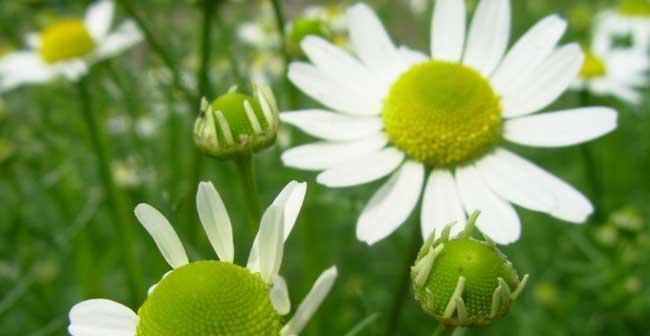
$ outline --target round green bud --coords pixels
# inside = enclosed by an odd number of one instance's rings
[[[286,41],[287,45],[287,49],[290,55],[295,58],[301,58],[305,56],[301,48],[301,43],[304,38],[312,35],[321,37],[328,39],[333,35],[327,23],[317,18],[300,18],[290,25],[287,31],[287,37]]]
[[[158,283],[138,312],[139,320],[137,328],[137,336],[262,336],[278,336],[282,325],[281,318],[275,310],[269,297],[270,287],[259,276],[235,264],[217,261],[201,261],[188,264],[171,272]]]
[[[471,237],[478,211],[470,217],[465,230],[451,240],[449,234],[452,224],[448,225],[437,240],[434,232],[425,242],[411,271],[414,293],[423,310],[444,324],[451,326],[480,326],[487,325],[507,313],[512,302],[519,296],[527,281],[528,275],[521,281],[506,256],[502,254],[491,240],[481,241]]]
[[[259,151],[272,145],[275,141],[279,123],[277,103],[269,87],[253,85],[254,94],[251,96],[238,92],[236,87],[231,88],[229,92],[217,98],[211,103],[203,99],[199,116],[195,122],[194,133],[195,144],[206,154],[222,159],[226,159]]]

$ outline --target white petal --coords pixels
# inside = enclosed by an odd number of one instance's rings
[[[405,69],[405,65],[402,61],[398,51],[385,30],[381,22],[371,8],[364,4],[360,3],[350,7],[347,13],[347,19],[351,43],[360,59],[373,71],[384,75],[383,78],[386,82],[391,82],[396,77]]]
[[[94,58],[97,61],[115,56],[125,51],[143,40],[143,35],[132,20],[127,20],[116,29],[100,41],[98,48],[95,53]]]
[[[420,196],[424,179],[424,167],[420,164],[413,161],[407,161],[402,166],[373,196],[364,209],[357,223],[356,232],[358,239],[371,245],[381,240],[389,235],[405,222],[417,204]]]
[[[279,115],[281,120],[294,126],[311,135],[322,139],[336,141],[354,140],[363,138],[378,133],[383,127],[382,120],[378,117],[364,117],[348,116],[323,110],[304,110],[295,112],[285,112]]]
[[[123,305],[109,300],[99,299],[95,299],[82,302],[76,305],[71,309],[69,314],[70,324],[68,328],[69,333],[73,336],[135,336],[138,322],[138,317],[135,312]]]
[[[234,248],[232,226],[227,210],[218,192],[211,182],[200,182],[196,199],[199,218],[203,227],[214,250],[217,254],[220,260],[226,262],[234,262]]]
[[[506,55],[504,59],[495,72],[491,80],[491,82],[495,90],[502,95],[506,95],[516,89],[518,83],[540,65],[553,50],[566,30],[567,25],[566,21],[556,15],[550,15],[541,20],[521,37]]]
[[[135,209],[135,215],[146,230],[151,235],[167,263],[173,268],[178,268],[188,263],[188,258],[181,242],[179,238],[169,222],[157,209],[147,204],[139,204]]]
[[[114,2],[111,0],[99,0],[89,6],[86,12],[84,23],[91,35],[96,40],[100,40],[105,37],[109,30],[113,19],[114,11]]]
[[[284,164],[290,167],[307,170],[314,170],[318,171],[330,168],[347,161],[375,152],[377,152],[387,144],[388,140],[383,133],[379,134],[367,137],[368,138],[352,142],[319,142],[300,146],[289,149],[282,154],[282,160]]]
[[[301,43],[302,48],[308,57],[320,70],[328,72],[333,78],[342,83],[366,89],[370,89],[372,93],[380,99],[383,92],[383,86],[378,83],[375,74],[369,71],[365,65],[355,58],[348,52],[338,47],[333,45],[328,41],[320,37],[312,36],[307,36]]]
[[[431,27],[431,54],[433,59],[439,60],[456,62],[460,60],[462,56],[465,38],[466,24],[466,13],[465,0],[436,0]]]
[[[283,316],[288,314],[290,312],[291,306],[289,295],[286,282],[282,276],[276,275],[273,280],[271,289],[269,294],[271,303],[278,314]]]
[[[509,41],[511,16],[510,0],[481,0],[476,9],[468,35],[467,46],[463,60],[464,64],[476,69],[486,77],[490,76],[501,60],[505,52]]]
[[[524,145],[540,147],[559,147],[579,144],[594,139],[610,132],[617,127],[617,112],[611,108],[601,107],[587,107],[556,112],[552,112],[512,119],[505,122],[504,133],[504,138],[512,142]]]
[[[382,150],[333,167],[319,174],[317,178],[317,182],[329,187],[345,187],[363,184],[377,180],[393,172],[403,161],[405,156],[404,153],[394,148],[389,147]]]
[[[41,34],[34,32],[27,34],[25,40],[26,45],[30,48],[35,50],[40,48],[41,44],[41,40],[40,35]]]
[[[292,181],[286,185],[273,202],[271,206],[276,206],[283,209],[283,216],[284,224],[283,231],[284,235],[283,242],[287,239],[290,234],[300,212],[307,190],[307,183],[300,183],[296,181]]]
[[[288,75],[289,79],[303,92],[324,105],[337,111],[355,115],[378,115],[381,111],[381,105],[379,100],[368,95],[362,88],[350,87],[346,83],[342,83],[336,80],[326,72],[321,70],[310,64],[297,62],[290,64]]]
[[[476,163],[476,167],[491,190],[505,199],[513,203],[528,209],[545,212],[551,211],[556,205],[556,201],[552,193],[542,184],[530,174],[530,170],[523,168],[519,165],[511,165],[508,160],[503,159],[500,151],[497,151],[484,157]]]
[[[56,64],[59,72],[68,80],[72,82],[76,82],[88,73],[89,65],[90,65],[86,60],[78,59],[67,61],[62,63]]]
[[[521,230],[519,217],[510,203],[507,202],[492,192],[483,180],[476,168],[472,166],[466,166],[456,170],[456,180],[458,189],[465,209],[467,213],[471,213],[476,210],[482,211],[476,223],[479,230],[499,244],[511,244],[519,239]]]
[[[553,52],[524,82],[518,91],[502,99],[503,110],[503,115],[507,118],[525,115],[535,112],[542,109],[556,100],[569,86],[572,81],[575,80],[582,66],[584,59],[584,55],[579,45],[574,43],[560,48]]]
[[[411,66],[417,64],[427,61],[429,59],[427,55],[419,51],[410,48],[405,46],[400,46],[399,51],[405,63]]]
[[[449,170],[438,169],[431,172],[426,185],[423,198],[421,213],[421,225],[423,237],[428,237],[434,229],[439,233],[448,224],[458,220],[458,223],[452,227],[452,235],[456,234],[462,230],[466,221],[465,213],[457,189],[455,181]]]
[[[262,218],[258,234],[259,244],[259,271],[262,278],[265,282],[269,283],[278,273],[283,255],[283,239],[284,235],[283,230],[283,211],[280,207],[274,206],[270,206],[265,212]]]
[[[281,336],[289,336],[298,335],[303,330],[307,323],[327,296],[333,286],[338,274],[336,267],[333,266],[321,274],[308,294],[299,306],[291,319],[283,328],[280,333]]]
[[[589,201],[579,192],[574,188],[563,181],[530,162],[510,152],[503,149],[498,149],[496,153],[503,160],[507,161],[509,165],[519,167],[518,169],[526,169],[528,173],[539,185],[543,185],[546,189],[552,193],[555,199],[555,207],[548,214],[563,220],[576,223],[582,223],[586,221],[589,216],[593,211],[593,207]]]
[[[0,92],[8,91],[23,84],[43,83],[48,81],[57,75],[56,69],[44,63],[38,53],[30,51],[21,51],[8,54],[0,59]]]

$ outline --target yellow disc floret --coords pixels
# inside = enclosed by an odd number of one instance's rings
[[[434,167],[448,167],[466,163],[485,154],[495,146],[500,139],[502,127],[501,108],[498,97],[486,79],[478,72],[461,64],[438,61],[430,61],[414,66],[403,74],[393,85],[386,99],[383,110],[383,119],[386,132],[393,143],[411,157],[419,161]]]
[[[619,12],[624,15],[631,16],[647,17],[650,16],[650,0],[622,0],[619,6]]]
[[[48,63],[53,63],[83,57],[91,53],[95,48],[95,42],[82,21],[74,19],[70,19],[57,22],[44,29],[40,36],[41,42],[39,52],[43,59]]]
[[[173,271],[158,284],[139,311],[139,322],[137,329],[137,336],[278,336],[281,326],[281,319],[273,307],[269,297],[270,288],[259,276],[239,266],[229,263],[214,261],[201,261],[186,265]]]
[[[578,76],[583,79],[592,79],[602,77],[606,75],[606,66],[604,62],[601,58],[597,56],[591,51],[587,50],[585,53],[585,60],[582,68]]]

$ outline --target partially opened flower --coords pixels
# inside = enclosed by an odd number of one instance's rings
[[[367,183],[391,175],[388,181],[377,191],[363,211],[357,223],[357,238],[370,244],[385,238],[407,219],[423,193],[421,220],[423,237],[427,237],[434,228],[440,229],[449,222],[462,220],[474,210],[481,209],[483,214],[476,224],[479,229],[498,243],[505,244],[519,240],[520,220],[511,203],[572,222],[584,222],[594,209],[589,201],[575,189],[532,163],[501,147],[502,140],[534,147],[560,147],[582,143],[612,131],[616,127],[617,115],[613,109],[600,107],[584,108],[533,115],[553,102],[564,92],[580,71],[584,58],[579,44],[557,45],[566,28],[566,21],[553,14],[535,25],[506,53],[510,32],[510,0],[483,0],[478,5],[472,22],[466,35],[466,8],[463,0],[437,0],[432,22],[431,57],[409,49],[395,46],[372,10],[364,4],[354,5],[347,13],[351,42],[357,58],[318,37],[308,37],[301,45],[312,63],[292,63],[288,75],[295,85],[328,108],[282,113],[281,119],[324,141],[293,148],[282,155],[285,165],[302,169],[321,171],[316,181],[330,187],[347,187]]]
[[[598,33],[608,37],[609,47],[614,46],[620,41],[624,41],[625,47],[630,47],[644,53],[650,52],[650,0],[621,0],[619,4],[618,8],[604,12],[597,17]]]
[[[64,76],[70,80],[76,80],[85,74],[92,64],[115,55],[127,49],[141,41],[142,35],[132,21],[126,21],[121,24],[111,31],[114,11],[114,3],[110,0],[100,0],[88,7],[84,19],[72,18],[62,19],[51,24],[38,33],[29,34],[27,38],[28,50],[18,51],[9,54],[0,60],[0,92],[12,89],[23,84],[31,84],[47,82],[59,76]]]
[[[299,213],[306,190],[306,184],[294,182],[288,184],[264,214],[246,268],[234,264],[234,248],[231,222],[220,196],[211,183],[204,182],[199,185],[197,200],[199,217],[219,260],[189,262],[181,241],[165,217],[157,209],[142,203],[135,208],[136,216],[153,238],[165,259],[173,269],[149,290],[149,296],[136,313],[127,307],[113,301],[98,299],[81,302],[71,309],[69,332],[74,336],[88,336],[101,335],[124,336],[209,335],[219,336],[256,335],[298,335],[330,290],[338,273],[335,267],[324,271],[287,323],[282,317],[291,311],[286,282],[279,274],[284,249],[283,244],[289,235]]]
[[[586,51],[586,58],[577,80],[573,83],[572,88],[579,90],[585,90],[596,95],[611,95],[631,104],[640,104],[643,99],[643,93],[639,90],[648,86],[647,72],[650,68],[650,60],[646,54],[634,48],[614,48],[610,42],[610,36],[601,30],[596,30],[592,39],[591,48]]]

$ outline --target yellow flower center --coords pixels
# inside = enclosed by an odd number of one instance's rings
[[[466,163],[487,153],[500,141],[502,127],[501,108],[498,97],[486,79],[476,71],[461,64],[438,61],[429,61],[413,67],[402,75],[393,85],[385,102],[382,115],[386,133],[392,142],[412,158],[434,167],[448,167]]]
[[[259,276],[237,265],[216,261],[201,261],[186,265],[173,271],[160,282],[138,311],[139,319],[136,336],[278,336],[281,326],[281,319],[273,307],[269,297],[270,288]]]
[[[624,15],[630,16],[634,16],[645,17],[650,16],[650,0],[622,0],[619,6],[619,12]]]
[[[77,58],[85,56],[91,53],[95,48],[95,42],[82,21],[74,19],[70,19],[57,22],[45,28],[40,35],[41,43],[39,51],[42,58],[48,63],[53,63]]]
[[[585,60],[582,68],[578,76],[583,79],[592,79],[602,77],[606,75],[606,66],[604,62],[601,58],[597,56],[591,51],[587,50],[585,53]]]

